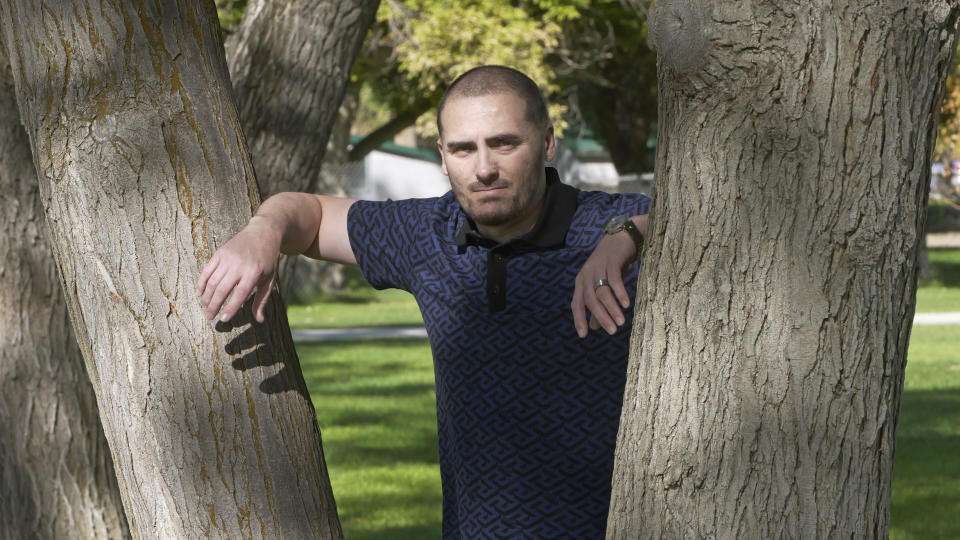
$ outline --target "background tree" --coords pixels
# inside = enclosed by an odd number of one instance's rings
[[[426,147],[432,148],[435,134],[433,108],[448,83],[460,73],[482,63],[501,63],[519,68],[544,86],[551,104],[551,115],[561,128],[569,127],[568,136],[578,137],[591,127],[607,146],[621,174],[652,171],[654,154],[648,143],[656,125],[656,58],[647,46],[645,18],[619,0],[529,0],[521,2],[444,2],[429,0],[389,0],[382,4],[353,75],[361,87],[362,108],[352,130],[366,135],[350,149],[350,160],[357,160],[415,123]]]
[[[225,45],[229,68],[243,128],[250,149],[262,196],[266,197],[282,191],[316,192],[331,195],[345,195],[343,180],[321,175],[325,149],[348,83],[352,64],[377,11],[379,0],[328,1],[324,0],[293,0],[285,2],[254,0],[246,4],[244,17]],[[284,257],[278,274],[282,298],[302,297],[313,281],[340,280],[339,266],[320,261],[308,262],[299,257]],[[243,5],[225,3],[220,11],[230,20]]]
[[[638,291],[636,320],[616,458],[608,534],[612,538],[713,537],[886,537],[896,427],[916,286],[917,255],[921,242],[938,109],[954,50],[960,6],[940,1],[772,3],[756,1],[702,3],[658,0],[650,11],[650,32],[659,57],[660,102],[656,192],[651,218],[653,227]]]
[[[349,160],[357,161],[406,128],[417,124],[421,133],[431,138],[435,137],[435,115],[432,111],[446,87],[459,74],[480,64],[506,64],[525,72],[552,93],[560,90],[547,60],[548,54],[557,47],[563,28],[561,23],[578,16],[577,5],[585,3],[575,0],[540,0],[480,2],[469,0],[389,0],[382,3],[360,59],[354,69],[354,77],[363,87],[361,94],[364,114],[357,119],[353,130],[367,134],[350,149]],[[558,103],[552,106],[551,115],[560,119],[565,109]]]
[[[0,538],[79,539],[127,538],[128,532],[109,450],[99,420],[95,397],[70,325],[66,304],[50,247],[28,138],[20,123],[7,54],[0,48],[0,250],[0,452]]]
[[[938,134],[934,154],[934,159],[948,159],[954,155],[958,155],[957,151],[960,146],[960,56],[955,55],[951,68],[947,78],[945,91],[943,97],[940,120],[938,126]]]
[[[566,105],[566,121],[571,126],[567,136],[576,137],[589,129],[604,143],[619,174],[650,172],[654,169],[655,147],[651,142],[656,132],[657,103],[656,54],[648,47],[646,18],[620,0],[597,0],[578,7],[577,16],[564,19],[558,45],[546,57],[557,85],[561,90],[552,98]]]
[[[104,429],[115,459],[126,514],[135,535],[142,537],[188,537],[200,533],[216,537],[340,537],[339,526],[323,459],[318,430],[282,309],[271,302],[267,324],[215,328],[203,320],[193,289],[201,266],[216,247],[244,225],[260,199],[239,125],[212,3],[53,2],[46,4],[10,0],[0,3],[3,40],[10,54],[20,113],[30,138],[54,248],[77,338],[96,392]]]

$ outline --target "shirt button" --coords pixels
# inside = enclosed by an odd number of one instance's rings
[[[499,294],[500,292],[500,286],[498,285],[494,285],[492,288],[493,293],[495,294]]]

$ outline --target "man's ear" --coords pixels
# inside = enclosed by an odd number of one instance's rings
[[[441,159],[441,171],[443,175],[448,176],[449,175],[445,161],[445,155],[444,155],[442,139],[438,137],[437,142],[438,151],[440,155]]]
[[[545,137],[545,161],[549,162],[552,161],[555,156],[556,150],[556,141],[554,133],[554,127],[551,122],[547,127]]]

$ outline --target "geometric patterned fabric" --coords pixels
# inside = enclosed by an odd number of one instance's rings
[[[576,334],[570,307],[575,276],[603,235],[602,226],[613,215],[647,213],[650,200],[644,195],[583,192],[560,183],[553,169],[548,168],[548,198],[544,213],[530,235],[501,244],[464,240],[472,226],[451,192],[437,198],[378,202],[357,201],[347,214],[350,242],[364,276],[374,288],[398,288],[412,292],[422,311],[435,363],[439,452],[443,497],[443,535],[444,539],[517,538],[603,538],[609,502],[614,450],[623,394],[633,308],[625,310],[627,321],[613,337],[598,329],[582,340]],[[487,276],[492,249],[505,259],[505,305],[491,313]],[[624,280],[632,301],[635,295],[638,265],[634,262]]]

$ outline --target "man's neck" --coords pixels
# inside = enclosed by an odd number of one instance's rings
[[[477,223],[477,229],[482,236],[498,243],[502,243],[525,234],[531,231],[541,216],[545,209],[546,189],[534,209],[520,221],[499,226],[484,226]]]

